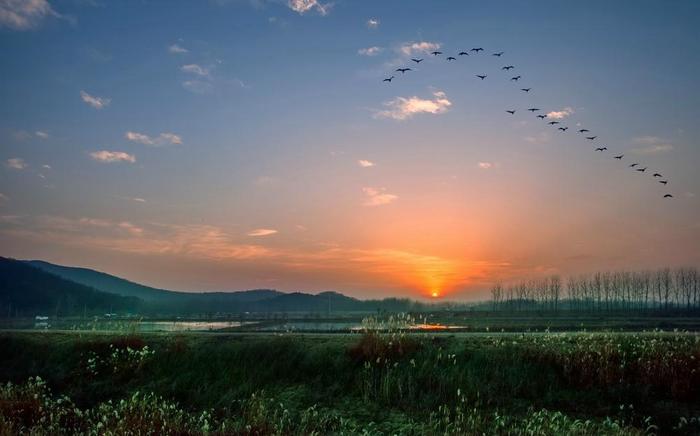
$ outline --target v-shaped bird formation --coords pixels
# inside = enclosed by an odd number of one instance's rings
[[[476,47],[466,51],[459,51],[456,56],[447,56],[445,61],[452,62],[463,56],[478,55],[479,53],[484,52],[484,48]],[[590,129],[582,128],[576,131],[586,140],[599,144],[597,135],[586,136],[590,133]],[[560,125],[560,121],[553,120],[547,121],[547,125],[551,126],[564,133],[569,130],[569,126]],[[669,181],[659,172],[654,172],[652,178],[662,185],[667,186]],[[645,173],[648,167],[640,167],[639,163],[636,162],[628,165],[628,167],[641,173]],[[601,145],[594,148],[594,151],[604,153],[610,151],[607,146]],[[516,68],[514,65],[504,65],[499,70],[507,72]],[[519,82],[523,75],[518,74],[509,78],[509,82]],[[474,76],[482,82],[489,77],[486,73],[481,73]],[[404,67],[394,70],[403,74],[414,70],[407,67]],[[545,120],[549,117],[546,113],[536,114],[537,119]],[[515,115],[517,108],[509,108],[504,111],[511,115]],[[620,161],[624,160],[625,154],[618,154],[613,156],[613,158]],[[506,52],[501,51],[492,53],[494,57],[501,58]],[[528,108],[526,110],[534,114],[542,109],[535,107]],[[518,89],[522,92],[529,94],[532,89],[531,87],[527,87]],[[443,55],[443,52],[437,50],[429,53],[436,57]],[[425,59],[421,58],[410,58],[411,61],[419,64]],[[391,83],[395,76],[393,75],[384,79],[383,82]],[[662,198],[673,198],[673,194],[665,193]]]

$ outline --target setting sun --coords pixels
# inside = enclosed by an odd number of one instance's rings
[[[434,298],[438,298],[440,295],[438,291],[432,291],[431,296]]]

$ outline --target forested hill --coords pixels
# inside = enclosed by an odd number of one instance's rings
[[[38,269],[19,261],[0,257],[0,316],[33,316],[41,314],[45,315],[102,314],[106,312],[133,312],[138,310],[142,301],[134,297],[126,297],[100,291],[96,289],[76,283]]]
[[[24,289],[28,299],[42,301],[42,305],[30,307],[54,307],[60,301],[68,301],[71,305],[64,306],[63,314],[77,307],[83,312],[82,297],[88,295],[81,291],[87,289],[93,292],[99,291],[123,303],[104,306],[106,312],[112,307],[113,311],[121,313],[137,311],[138,314],[155,316],[182,315],[202,315],[220,313],[267,313],[272,312],[323,313],[356,312],[370,313],[378,310],[397,311],[420,310],[424,305],[407,299],[361,300],[335,292],[323,292],[316,294],[301,292],[286,293],[268,289],[259,289],[229,292],[179,292],[149,287],[105,273],[89,269],[57,265],[42,261],[18,261],[3,258],[4,263],[15,267],[19,264],[24,267],[23,275],[40,277],[46,282],[45,286],[38,286],[28,289],[20,277],[8,268],[0,272],[0,276],[5,286],[2,294],[13,295]],[[3,298],[0,310],[0,316],[6,316],[1,307],[7,308],[7,298]],[[56,297],[57,293],[62,295],[71,290],[71,297]],[[49,277],[55,280],[49,283]]]

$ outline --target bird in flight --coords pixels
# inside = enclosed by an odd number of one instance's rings
[[[501,52],[493,53],[493,56],[501,57],[504,53],[502,50]]]
[[[483,48],[472,48],[471,51],[477,52],[477,53],[484,50]]]
[[[479,79],[483,80],[488,76],[486,75],[476,75],[476,77],[481,78]]]
[[[514,66],[510,65],[502,67],[502,70],[506,70],[507,71],[514,68]]]
[[[653,177],[657,177],[661,178],[662,176],[662,175],[658,173],[654,173],[653,176]]]
[[[632,168],[633,168],[639,165],[638,163],[633,163],[628,166]]]
[[[561,123],[557,121],[551,121],[547,124],[551,125],[555,125]]]
[[[645,168],[640,168],[636,169],[636,171],[643,172],[645,172],[647,168],[648,167],[643,167]]]
[[[592,136],[590,137],[586,137],[586,139],[590,140],[594,140],[598,137],[596,136]]]
[[[388,78],[383,79],[383,82],[391,82],[394,78],[396,76],[391,75],[393,76],[391,76]]]
[[[394,71],[401,72],[402,74],[408,71],[412,71],[411,68],[399,68]]]
[[[528,92],[532,89],[530,88],[522,88],[521,90],[525,92]]]
[[[440,55],[443,53],[440,51],[434,51],[430,53],[433,54],[435,56]]]
[[[664,180],[660,180],[659,183],[666,185],[667,185],[668,181]]]
[[[564,132],[569,129],[567,128],[569,127],[559,127],[558,130],[560,130]]]
[[[529,108],[528,111],[535,112],[541,110],[538,108]]]
[[[512,81],[517,81],[522,77],[519,75],[517,76],[515,76],[510,79]]]
[[[536,116],[541,119],[544,119],[548,116],[545,114],[541,114]]]
[[[607,149],[607,147],[598,147],[600,148],[596,148],[595,151],[606,151]]]
[[[590,131],[587,129],[581,129],[580,128],[579,133],[585,133]]]
[[[514,115],[516,111],[517,110],[506,110],[506,112],[512,115]]]
[[[456,60],[456,58],[451,56],[447,57],[447,59],[446,57],[447,61],[451,61]]]
[[[624,154],[616,156],[613,157],[616,159],[621,160],[624,156]]]
[[[464,55],[468,56],[469,54],[469,53],[465,51],[461,51],[457,54],[460,56],[466,56]]]
[[[672,198],[674,197],[670,194],[666,194],[665,193],[664,198]]]
[[[411,60],[417,63],[419,63],[423,61],[423,59],[422,58],[416,59],[418,58],[412,58]]]

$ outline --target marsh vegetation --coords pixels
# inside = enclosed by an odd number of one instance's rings
[[[259,335],[236,334],[58,333],[5,333],[1,335],[0,377],[5,384],[0,391],[0,433],[67,434],[124,434],[130,431],[145,434],[522,434],[580,435],[695,434],[700,431],[700,337],[692,333],[655,331],[635,334],[601,333],[484,334],[479,336],[411,333],[403,328],[416,320],[404,315],[385,320],[365,319],[363,333],[344,335],[293,334]]]

